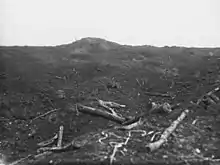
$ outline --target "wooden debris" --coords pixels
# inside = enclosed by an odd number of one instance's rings
[[[79,112],[88,113],[94,115],[102,116],[103,117],[110,120],[120,123],[120,124],[124,122],[126,119],[122,117],[120,117],[111,113],[107,112],[104,111],[96,108],[91,108],[93,107],[86,106],[79,104],[77,104]]]
[[[115,112],[113,108],[112,110],[112,108],[107,106],[104,104],[100,103],[100,105],[104,107],[106,109],[110,111],[114,116],[118,116],[116,112]]]
[[[210,99],[214,100],[215,103],[219,102],[220,98],[219,100],[219,96],[218,98],[215,94],[213,94],[209,96],[212,98]]]
[[[173,98],[174,96],[170,94],[165,93],[151,92],[143,92],[146,94],[152,96],[166,97],[170,97]]]
[[[142,86],[138,79],[136,77],[136,80],[139,86],[142,87]]]
[[[203,100],[205,100],[209,103],[207,104],[216,104],[216,103],[210,96],[208,97],[207,97]]]
[[[115,144],[113,151],[113,152],[110,156],[110,165],[112,165],[113,161],[116,159],[115,156],[119,148],[123,146],[124,144],[125,146],[125,142],[117,143],[118,142],[114,142],[110,143],[110,145],[113,144]]]
[[[72,139],[72,141],[60,147],[43,147],[38,149],[37,151],[40,152],[44,152],[48,151],[55,152],[63,152],[73,149],[73,150],[78,149],[82,147],[82,145],[76,144],[74,139],[73,141]]]
[[[98,102],[101,104],[99,105],[103,105],[117,108],[125,108],[126,106],[127,105],[122,105],[114,102],[108,101],[104,101],[99,99]]]
[[[119,149],[120,148],[126,145],[127,145],[127,144],[131,137],[131,134],[137,132],[135,133],[140,132],[142,133],[141,136],[145,136],[147,135],[146,131],[142,130],[131,130],[128,132],[128,136],[124,142],[112,142],[108,143],[111,145],[109,146],[113,146],[114,143],[114,148],[112,154],[110,156],[110,165],[112,165],[113,161],[116,159],[115,156],[117,152]],[[121,151],[123,153],[124,157],[126,155]]]
[[[117,126],[114,128],[121,130],[129,130],[137,127],[142,125],[144,123],[141,119],[140,117],[139,121],[133,123],[128,125],[122,126]]]
[[[58,138],[57,147],[60,148],[62,147],[62,143],[63,135],[64,126],[60,126],[59,130],[59,134]]]
[[[45,142],[40,142],[43,143],[39,145],[41,146],[45,146],[48,145],[49,143],[51,144],[54,140],[58,138],[57,145],[56,147],[42,147],[37,150],[39,152],[44,152],[48,151],[57,152],[61,152],[66,151],[72,148],[73,148],[77,149],[81,147],[82,146],[80,146],[76,144],[75,145],[75,140],[73,140],[69,143],[63,146],[62,145],[63,134],[64,126],[60,126],[59,129],[59,133],[57,137],[57,134],[52,138]],[[45,144],[46,142],[46,145]]]
[[[29,165],[30,164],[35,164],[33,163],[38,162],[44,159],[48,156],[52,154],[54,152],[48,151],[34,155],[32,160],[28,160]]]
[[[34,155],[29,155],[25,157],[15,161],[7,165],[16,165],[21,163],[29,158],[33,156]]]
[[[60,110],[60,108],[56,109],[54,109],[47,112],[36,117],[31,120],[31,122],[37,119],[45,116],[56,111]]]
[[[219,100],[219,98],[216,95],[213,95],[216,92],[220,90],[220,87],[217,87],[214,89],[205,94],[197,100],[196,104],[200,104],[203,101],[204,97],[211,97],[212,96],[215,97],[215,99]],[[215,96],[216,96],[216,97]]]
[[[149,112],[151,113],[157,109],[158,110],[168,113],[172,112],[172,108],[170,104],[166,102],[161,104],[159,104],[152,102],[152,110]]]
[[[61,80],[65,79],[59,76],[55,76],[56,79],[63,79]]]
[[[216,87],[216,88],[206,94],[209,96],[214,93],[220,90],[220,87]]]
[[[195,125],[198,120],[199,119],[195,119],[194,121],[193,119],[192,125]]]
[[[175,130],[181,121],[186,117],[187,113],[189,113],[189,110],[187,109],[185,110],[181,113],[181,115],[170,125],[171,126],[167,128],[163,133],[158,141],[148,144],[147,147],[150,151],[153,151],[159,148],[160,148],[160,146],[166,142],[168,138]]]
[[[100,105],[111,112],[114,116],[116,116],[121,117],[114,111],[115,110],[107,105],[113,106],[117,106],[118,108],[119,103],[118,106],[115,102],[113,105],[113,102],[107,102],[100,100],[98,100],[99,104]]]
[[[101,141],[103,140],[107,138],[108,138],[108,134],[106,132],[102,131],[101,133],[104,137],[98,139],[98,142],[101,144],[105,144]]]
[[[161,133],[162,132],[155,132],[151,138],[150,140],[151,142],[155,141],[155,137]]]
[[[39,143],[37,145],[41,147],[44,147],[49,145],[53,143],[58,137],[58,136],[56,133],[55,136],[50,139],[47,140]]]
[[[37,151],[40,152],[44,152],[49,151],[56,152],[60,151],[59,152],[67,151],[67,148],[68,150],[71,146],[69,144],[68,146],[60,147],[43,147],[38,149]]]

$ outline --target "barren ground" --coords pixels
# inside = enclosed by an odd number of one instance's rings
[[[112,164],[138,164],[142,163],[157,164],[219,164],[220,154],[220,102],[216,102],[207,106],[191,104],[190,101],[196,102],[202,96],[220,85],[220,49],[213,49],[169,47],[159,48],[146,46],[138,47],[121,46],[113,43],[99,41],[99,44],[84,40],[73,44],[54,47],[0,47],[0,151],[2,159],[6,162],[17,164],[36,164],[41,163],[50,164],[92,163],[96,164],[103,163],[109,164],[114,148],[115,142],[123,142],[130,134],[130,139],[126,145],[121,146],[115,154]],[[121,125],[106,118],[76,111],[76,105],[80,104],[108,111],[97,105],[97,99],[115,102],[127,107],[114,109],[121,117],[131,118],[139,114],[150,110],[152,102],[159,103],[168,103],[174,107],[170,113],[153,113],[145,116],[145,123],[130,130],[118,130],[114,127]],[[64,126],[63,141],[64,145],[74,140],[80,147],[58,152],[48,152],[36,157],[39,148],[37,144],[51,138],[58,132],[60,125]],[[153,140],[158,140],[161,134],[185,109],[189,109],[187,116],[161,147],[153,152],[149,151],[146,146],[151,142],[152,136],[158,133]],[[173,97],[164,97],[148,95],[153,92],[170,94]],[[34,118],[53,109],[57,110],[40,118]],[[19,159],[29,156],[22,161],[15,163]],[[216,96],[220,97],[220,92],[216,92]],[[145,131],[146,135],[142,136]]]

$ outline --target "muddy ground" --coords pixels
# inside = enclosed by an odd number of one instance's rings
[[[111,164],[138,164],[142,163],[157,164],[219,164],[220,154],[220,101],[206,105],[202,104],[198,106],[189,101],[195,102],[203,95],[220,85],[220,49],[169,47],[158,48],[147,46],[133,47],[120,45],[100,40],[94,43],[85,39],[72,44],[53,47],[0,47],[0,147],[1,159],[5,162],[17,164],[37,164],[41,163],[50,164],[92,163],[96,164],[103,163],[109,164],[116,144],[125,141],[129,135],[130,139],[127,144],[119,147]],[[172,113],[153,113],[145,116],[145,123],[130,130],[119,130],[114,127],[121,125],[104,117],[78,112],[75,105],[80,104],[105,110],[97,104],[97,99],[115,102],[127,107],[114,109],[119,115],[128,119],[150,110],[152,103],[168,103],[173,106]],[[68,150],[56,152],[45,152],[39,151],[39,143],[54,137],[59,131],[60,126],[64,126],[62,145],[67,144],[72,141],[78,145]],[[189,109],[187,116],[161,147],[153,152],[149,151],[147,147],[155,134],[154,141],[159,139],[161,134],[185,109]],[[165,93],[172,97],[151,96],[150,92]],[[41,117],[36,117],[54,109],[56,110]],[[216,92],[216,96],[220,97],[220,92]],[[22,161],[15,161],[26,158]],[[56,145],[56,141],[51,146]]]

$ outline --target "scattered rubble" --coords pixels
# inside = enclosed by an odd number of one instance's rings
[[[149,64],[145,69],[146,58],[137,62],[142,65],[135,71],[130,67],[116,72],[115,66],[121,67],[119,63],[109,63],[103,66],[87,62],[87,69],[80,65],[70,66],[63,70],[57,67],[55,72],[52,68],[48,78],[43,79],[39,73],[32,77],[33,81],[27,80],[25,75],[16,74],[12,76],[5,73],[0,73],[1,84],[0,107],[0,132],[0,163],[6,163],[12,165],[20,165],[42,163],[61,164],[65,161],[75,162],[84,161],[105,162],[111,165],[123,162],[136,164],[141,163],[154,163],[181,162],[187,164],[198,162],[208,162],[213,165],[220,163],[219,146],[219,120],[220,90],[217,73],[214,66],[207,69],[197,71],[193,66],[188,70],[177,66],[170,66],[174,62],[170,56],[168,65],[162,58],[163,75],[152,72],[154,65]],[[209,52],[209,62],[216,56]],[[107,80],[100,85],[96,80]],[[85,54],[83,58],[89,58]],[[90,73],[92,69],[97,71]],[[192,74],[189,79],[186,77]]]

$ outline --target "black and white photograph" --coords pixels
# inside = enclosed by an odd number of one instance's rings
[[[105,165],[220,165],[220,0],[0,0],[0,165]]]

